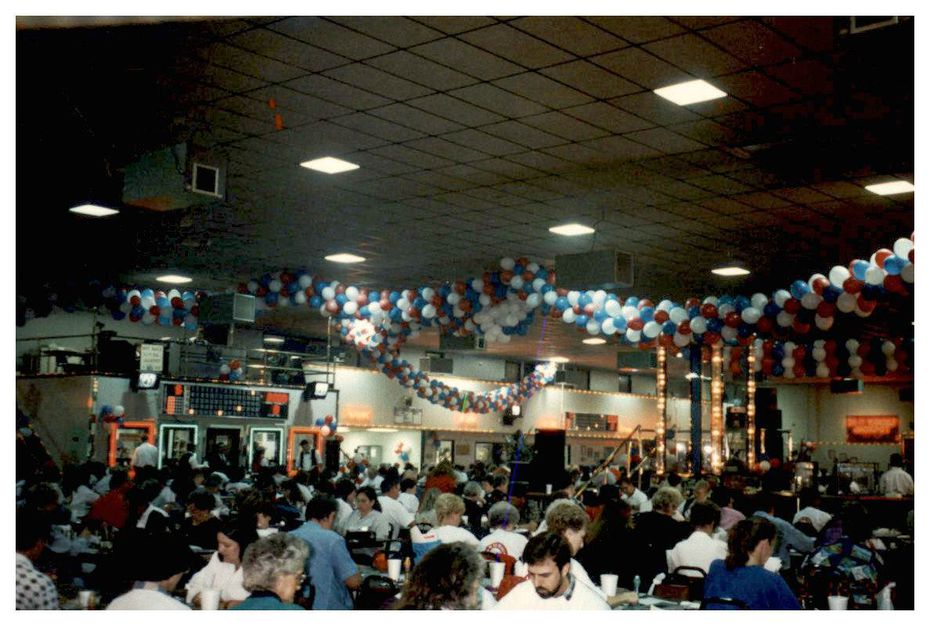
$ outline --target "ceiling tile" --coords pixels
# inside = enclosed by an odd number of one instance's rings
[[[398,47],[407,47],[443,37],[443,33],[406,17],[395,16],[389,17],[354,16],[334,17],[329,19],[350,29],[362,32],[370,36]]]
[[[211,63],[269,82],[282,82],[296,77],[304,73],[302,69],[269,59],[239,48],[223,43],[215,43],[210,48],[209,58]]]
[[[288,82],[284,85],[291,89],[335,103],[353,110],[363,110],[386,105],[392,103],[388,99],[374,93],[360,89],[345,83],[320,75],[309,75]]]
[[[509,26],[504,24],[497,24],[459,35],[460,38],[476,46],[527,68],[533,69],[547,66],[573,59],[572,55]]]
[[[349,58],[334,54],[265,28],[251,30],[228,39],[230,43],[258,54],[273,58],[308,71],[317,72],[350,62]]]
[[[439,157],[434,154],[429,154],[406,146],[398,145],[390,145],[373,148],[370,152],[386,158],[417,166],[426,169],[435,169],[449,166],[454,164],[453,161]]]
[[[517,95],[510,93],[490,84],[484,83],[448,92],[450,95],[459,98],[510,117],[520,117],[537,114],[546,111],[546,107],[542,105]]]
[[[429,94],[433,90],[362,64],[357,63],[326,71],[324,75],[380,95],[397,100],[404,100]]]
[[[676,16],[669,19],[689,29],[695,30],[699,30],[719,25],[738,20],[738,17],[720,16]]]
[[[805,95],[816,95],[832,93],[834,90],[836,78],[831,68],[817,60],[808,59],[784,63],[766,68],[766,73],[775,78],[785,83],[790,87]]]
[[[439,173],[465,181],[471,186],[484,186],[497,184],[509,180],[505,177],[485,170],[481,170],[469,165],[461,164],[435,170]]]
[[[593,23],[633,43],[638,44],[668,37],[683,32],[683,28],[670,20],[663,17],[635,16],[608,16],[604,17],[585,17],[586,21]]]
[[[438,137],[428,137],[408,142],[406,145],[424,152],[444,157],[453,162],[467,162],[484,159],[488,156],[486,153],[459,145]]]
[[[753,207],[761,209],[772,209],[787,206],[791,204],[789,201],[767,192],[758,192],[738,195],[737,194],[736,199]]]
[[[687,73],[669,64],[650,53],[640,48],[628,48],[618,51],[593,57],[591,61],[605,68],[630,80],[644,88],[652,90],[668,85],[692,79]]]
[[[619,134],[652,127],[654,124],[607,103],[601,102],[595,102],[575,107],[564,109],[562,112],[591,124]]]
[[[406,102],[412,106],[429,112],[441,117],[451,120],[464,126],[478,126],[503,120],[504,118],[496,113],[480,108],[458,99],[445,94],[433,94],[424,97],[411,100]]]
[[[686,152],[703,149],[704,145],[664,128],[653,128],[625,134],[624,137],[662,151],[669,154],[674,153]]]
[[[590,102],[593,98],[533,72],[527,72],[494,81],[497,86],[554,109],[558,109]]]
[[[792,16],[779,16],[762,18],[765,23],[786,37],[809,50],[816,52],[825,52],[833,49],[835,45],[836,31],[833,17],[826,17],[806,16],[802,17]]]
[[[496,136],[501,137],[524,147],[533,149],[565,143],[565,139],[550,134],[516,121],[508,121],[481,127],[485,131]]]
[[[588,56],[628,46],[625,41],[595,26],[576,17],[567,17],[535,16],[522,18],[512,21],[510,25],[545,40],[554,45],[580,56]]]
[[[694,185],[721,195],[732,195],[751,191],[752,187],[722,175],[710,175],[712,176],[696,177],[688,180],[689,183]],[[758,206],[741,195],[738,199],[754,206]]]
[[[696,120],[700,117],[686,108],[678,106],[650,92],[645,92],[612,99],[610,103],[639,117],[661,125],[667,125]]]
[[[455,34],[480,28],[487,25],[495,23],[493,19],[488,17],[474,16],[419,16],[412,18],[416,21],[448,34]]]
[[[746,63],[706,42],[696,35],[686,34],[644,45],[645,49],[668,62],[681,68],[696,78],[707,78],[739,71],[746,67]]]
[[[754,19],[748,19],[724,25],[704,31],[702,35],[737,57],[755,66],[764,66],[798,57],[801,53],[799,49],[773,31]]]
[[[569,169],[574,166],[570,162],[545,153],[540,151],[533,151],[507,156],[508,160],[542,171],[555,173]]]
[[[587,61],[580,60],[541,70],[547,75],[584,92],[599,98],[610,98],[640,91],[640,87]]]
[[[522,122],[545,132],[573,141],[580,141],[605,136],[608,132],[559,112],[550,112],[521,119]]]
[[[500,174],[514,180],[524,180],[537,178],[541,176],[540,171],[532,167],[515,162],[513,155],[506,158],[498,158],[472,162],[473,166],[480,169]]]
[[[415,108],[402,103],[395,103],[387,106],[369,110],[368,113],[418,130],[427,134],[437,135],[462,129],[462,125]]]
[[[261,117],[266,117],[277,112],[281,114],[286,126],[294,126],[295,122],[304,119],[324,119],[349,113],[350,109],[280,85],[270,85],[270,86],[249,92],[249,97],[255,99],[261,105],[262,111]],[[276,110],[272,111],[268,102],[273,98],[276,105]]]
[[[491,80],[523,71],[521,67],[469,44],[452,38],[446,38],[408,49],[413,53],[432,60],[438,63],[483,80]]]
[[[518,153],[525,151],[524,147],[475,129],[467,129],[461,131],[445,134],[443,138],[460,145],[475,149],[490,155],[499,156]]]
[[[316,17],[292,17],[269,25],[270,29],[351,59],[358,60],[378,55],[385,54],[394,50],[394,46],[382,42],[322,18]]]
[[[780,85],[760,72],[752,71],[717,78],[714,83],[729,94],[747,101],[758,107],[765,107],[793,100],[799,97],[796,93]]]
[[[670,130],[710,146],[721,145],[729,145],[734,141],[736,134],[733,130],[712,120],[702,119],[702,120],[669,126]]]
[[[424,58],[405,51],[399,51],[394,53],[370,59],[366,63],[385,71],[419,84],[425,85],[437,91],[444,91],[476,83],[476,79]]]
[[[332,123],[360,131],[393,142],[403,142],[422,137],[422,133],[404,126],[364,113],[355,113],[332,119]]]

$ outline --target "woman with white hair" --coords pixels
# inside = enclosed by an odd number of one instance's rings
[[[278,533],[256,541],[247,548],[242,562],[243,576],[243,586],[252,593],[246,600],[236,606],[231,610],[304,610],[301,606],[294,603],[295,596],[305,580],[305,566],[310,554],[310,546],[300,538],[284,533]]]
[[[524,536],[512,530],[520,523],[519,509],[507,502],[497,502],[488,511],[489,525],[493,531],[482,539],[478,548],[481,552],[491,552],[511,556],[517,559],[521,558],[528,539]]]

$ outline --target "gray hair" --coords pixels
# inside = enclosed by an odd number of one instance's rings
[[[242,561],[243,579],[243,587],[251,592],[258,590],[272,590],[279,576],[286,574],[299,574],[304,572],[305,565],[310,555],[310,546],[304,540],[286,533],[276,533],[252,543],[246,550]]]
[[[560,499],[553,500],[546,509],[546,510],[543,516],[544,520],[548,516],[551,511],[563,504],[571,504],[580,508],[580,506],[575,500],[567,498],[558,498]]]
[[[507,502],[502,501],[493,505],[488,512],[489,526],[492,528],[505,527],[509,525],[517,526],[520,521],[520,517],[519,510],[514,506]]]
[[[654,511],[665,511],[677,508],[683,499],[681,493],[676,489],[672,487],[660,487],[651,499]]]
[[[475,481],[470,481],[465,484],[463,491],[463,495],[467,497],[481,497],[483,491],[479,483]]]

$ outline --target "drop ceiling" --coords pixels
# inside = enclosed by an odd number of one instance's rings
[[[99,277],[152,285],[155,274],[167,269],[192,275],[198,288],[222,289],[272,270],[306,268],[326,277],[375,288],[408,288],[481,274],[503,256],[527,256],[550,265],[557,254],[612,247],[635,257],[635,285],[620,294],[658,299],[773,290],[890,245],[914,230],[913,194],[880,197],[863,190],[864,185],[892,178],[913,179],[913,21],[851,36],[846,17],[611,17],[268,17],[168,21],[53,27],[41,18],[21,19],[17,33],[17,294],[48,282]],[[226,200],[177,211],[153,212],[126,206],[118,217],[94,221],[67,213],[70,205],[92,196],[118,204],[122,170],[143,154],[183,142],[225,164]],[[652,89],[699,77],[730,94],[722,99],[681,107],[657,97]],[[319,318],[312,312],[282,311],[263,318],[262,326],[307,334],[319,333]],[[334,177],[300,168],[298,163],[323,156],[337,156],[361,167]],[[596,235],[571,238],[552,236],[547,228],[570,220],[593,225]],[[709,270],[731,259],[743,259],[753,274],[743,279],[719,279]],[[550,350],[579,349],[581,336],[550,323]],[[335,251],[366,256],[364,264],[343,267],[322,260]],[[509,351],[531,358],[540,344],[525,338]],[[607,363],[616,346],[583,346]]]

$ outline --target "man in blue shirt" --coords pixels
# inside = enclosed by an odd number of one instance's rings
[[[338,508],[336,500],[331,496],[323,494],[315,497],[307,506],[306,517],[308,521],[291,533],[307,542],[312,547],[311,555],[308,560],[306,570],[315,589],[315,595],[312,609],[317,610],[351,610],[353,605],[349,590],[358,588],[361,583],[361,576],[357,566],[350,556],[343,537],[332,530]]]
[[[758,505],[759,509],[752,515],[769,521],[774,524],[778,532],[777,542],[777,556],[781,561],[781,569],[788,569],[791,565],[790,561],[789,548],[793,548],[798,551],[805,554],[811,552],[814,547],[814,539],[805,535],[786,520],[775,516],[775,499],[770,493],[761,492],[758,498]]]

